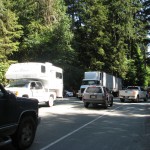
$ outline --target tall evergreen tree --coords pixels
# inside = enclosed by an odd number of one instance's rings
[[[104,54],[103,43],[106,42],[107,44],[107,37],[104,33],[105,29],[105,25],[107,21],[107,9],[101,4],[103,3],[98,0],[92,0],[94,1],[86,0],[87,1],[83,0],[80,1],[77,0],[73,1],[66,1],[66,3],[69,3],[68,9],[69,8],[68,12],[72,14],[69,15],[72,16],[73,23],[73,27],[72,28],[75,34],[75,39],[74,46],[78,54],[78,56],[80,63],[84,69],[88,70],[89,69],[101,69],[103,66],[103,58]]]
[[[38,61],[43,62],[47,61],[59,66],[63,68],[64,70],[64,77],[65,83],[67,83],[69,87],[68,80],[70,77],[65,74],[69,74],[69,76],[73,75],[73,74],[77,76],[78,69],[73,69],[76,67],[71,67],[75,64],[72,62],[75,62],[76,58],[75,59],[76,54],[72,48],[72,41],[73,35],[70,29],[71,25],[71,22],[69,17],[66,13],[66,7],[63,0],[16,0],[14,3],[14,9],[18,15],[20,23],[24,26],[24,34],[21,39],[22,44],[20,46],[20,51],[16,53],[13,57],[15,59],[19,59],[20,62],[25,61]],[[24,12],[22,14],[21,11],[23,8]],[[69,82],[72,81],[71,79]]]
[[[138,0],[134,1],[130,0],[123,1],[113,0],[106,0],[102,1],[94,0],[93,1],[87,0],[80,0],[82,1],[74,0],[75,1],[66,0],[66,3],[68,3],[68,12],[72,18],[73,22],[73,30],[75,34],[75,48],[78,53],[79,59],[85,70],[102,70],[112,74],[117,75],[125,79],[127,75],[131,75],[131,77],[137,74],[138,70],[137,65],[132,73],[129,66],[136,65],[136,61],[138,57],[138,53],[137,51],[142,45],[145,34],[144,29],[144,25],[141,19],[141,14],[140,14],[142,7],[142,3]],[[142,57],[145,53],[142,51],[141,53]],[[131,74],[126,74],[129,72]],[[139,49],[143,50],[142,48]]]
[[[71,47],[71,43],[73,35],[70,30],[70,22],[69,18],[66,14],[66,9],[64,4],[62,0],[38,0],[40,1],[34,0],[16,0],[15,2],[15,6],[14,8],[19,16],[20,20],[20,23],[23,24],[24,28],[24,34],[22,38],[22,44],[20,48],[20,52],[15,55],[15,58],[18,58],[18,56],[21,56],[19,61],[50,61],[54,63],[64,64],[66,59],[66,61],[71,61],[72,57],[70,56],[74,55],[73,49]],[[20,10],[24,8],[25,9],[24,13],[20,13]],[[18,5],[20,1],[22,5]]]
[[[18,24],[18,18],[15,13],[11,10],[11,3],[10,3],[6,0],[1,0],[0,3],[0,44],[1,42],[0,47],[0,81],[3,82],[4,82],[4,75],[7,68],[11,60],[9,60],[9,56],[15,52],[16,51],[18,51],[19,43],[19,39],[22,34],[22,26]]]

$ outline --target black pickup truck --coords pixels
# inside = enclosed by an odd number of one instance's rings
[[[38,100],[21,97],[17,97],[12,93],[8,91],[6,91],[4,87],[0,84],[0,148],[9,143],[12,142],[13,145],[18,149],[22,150],[26,149],[31,146],[31,145],[33,142],[38,124],[40,120],[38,114]]]

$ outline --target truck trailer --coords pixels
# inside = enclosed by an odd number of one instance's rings
[[[10,65],[5,75],[6,77],[6,79],[10,80],[10,85],[9,83],[6,87],[6,89],[14,93],[16,96],[21,97],[35,98],[38,99],[39,103],[43,103],[44,102],[48,104],[50,106],[52,106],[54,101],[57,97],[63,97],[63,71],[61,68],[57,67],[52,64],[48,62],[44,63],[34,62],[27,62],[23,63],[18,63]]]
[[[119,90],[123,89],[122,88],[122,79],[110,74],[106,73],[107,72],[97,71],[92,71],[88,72],[85,72],[84,75],[84,79],[82,81],[82,85],[80,86],[80,90],[78,92],[78,98],[81,99],[82,99],[82,94],[87,86],[92,85],[99,85],[103,86],[107,88],[111,91],[112,91],[113,95],[116,95],[114,96],[118,95]]]

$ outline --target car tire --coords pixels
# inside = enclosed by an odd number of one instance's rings
[[[148,97],[147,95],[144,99],[144,102],[147,102],[148,101]]]
[[[105,101],[104,105],[103,105],[106,110],[108,107],[108,100],[105,100]]]
[[[67,95],[66,93],[65,97],[69,97],[68,93]]]
[[[88,102],[84,102],[84,107],[87,108],[88,108],[89,104]]]
[[[82,97],[79,97],[80,100],[82,100]]]
[[[31,145],[33,142],[35,136],[36,128],[37,127],[36,123],[32,117],[24,117],[20,122],[20,123],[16,132],[15,133],[12,137],[12,143],[14,146],[20,150],[24,150],[31,146]]]
[[[120,99],[121,102],[125,102],[125,99],[121,98]]]
[[[139,96],[137,94],[137,97],[135,101],[136,102],[138,103],[139,101]]]
[[[51,107],[54,105],[54,97],[52,96],[51,95],[48,102],[48,106]]]
[[[113,105],[113,98],[112,98],[110,103],[110,107],[114,106]]]

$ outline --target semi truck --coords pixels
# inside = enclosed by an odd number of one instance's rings
[[[6,73],[6,79],[10,80],[10,82],[5,88],[10,91],[14,93],[16,96],[21,97],[35,98],[38,99],[39,103],[45,103],[49,105],[47,106],[53,106],[54,102],[54,99],[55,101],[57,97],[63,97],[63,70],[60,68],[55,66],[51,63],[47,62],[46,63],[32,62],[26,62],[24,63],[18,63],[10,65]]]
[[[78,92],[78,98],[81,99],[82,99],[82,95],[86,87],[90,85],[99,85],[103,86],[107,88],[111,91],[112,91],[112,92],[114,96],[118,95],[120,89],[121,91],[122,87],[122,79],[113,75],[107,73],[102,71],[90,71],[88,72],[84,72],[84,80],[83,78],[82,83]]]

